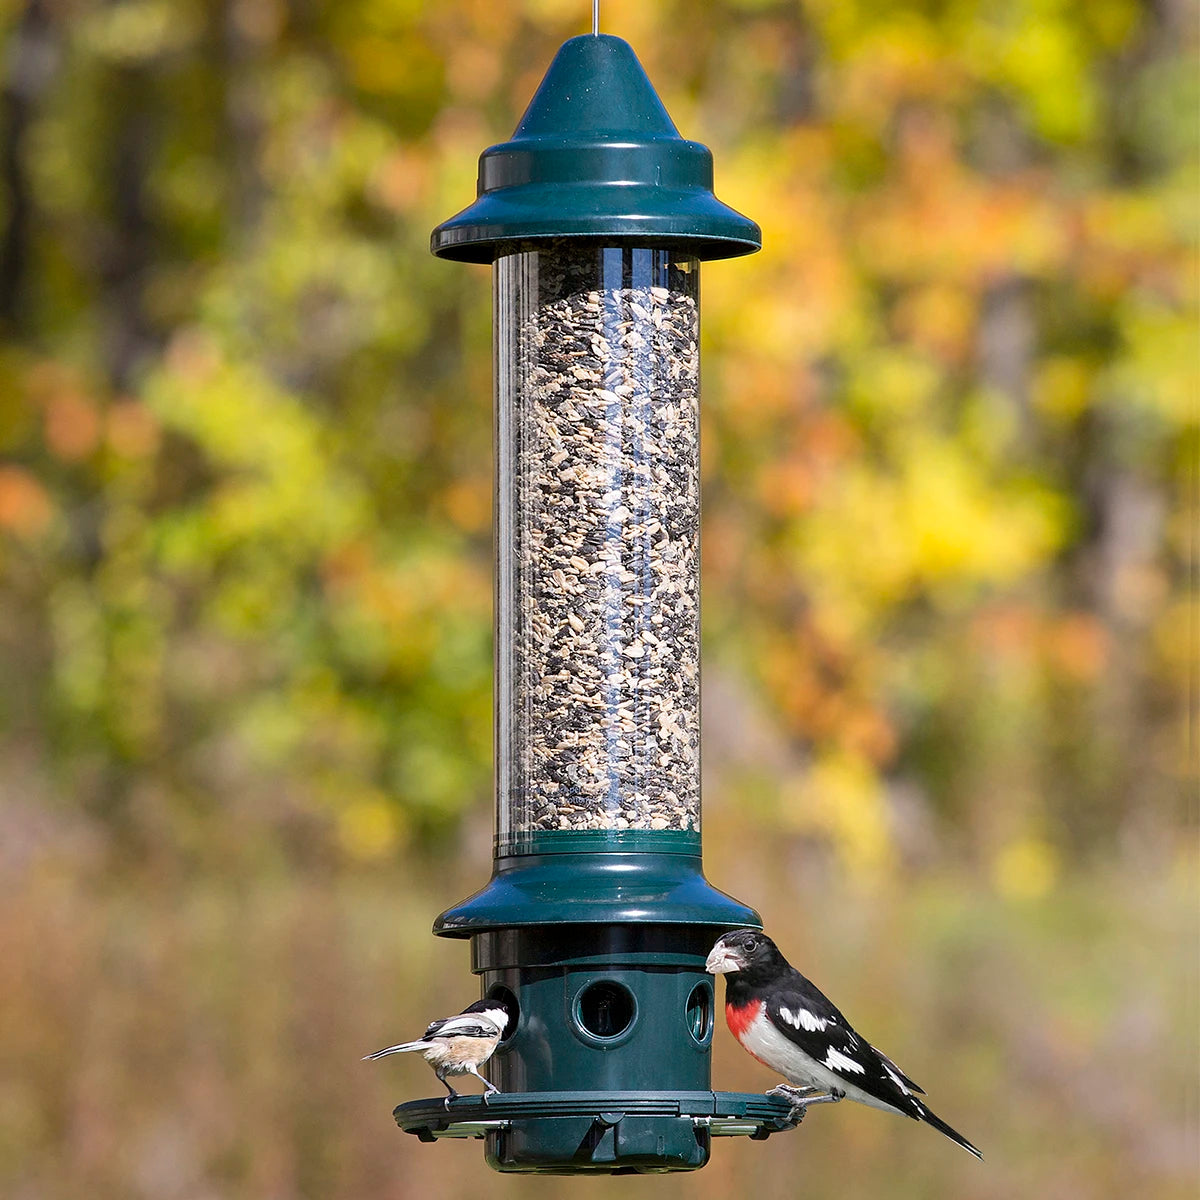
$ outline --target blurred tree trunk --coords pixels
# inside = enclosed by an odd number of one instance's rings
[[[224,120],[229,139],[229,157],[231,181],[231,203],[229,209],[229,230],[231,244],[243,247],[259,224],[264,196],[263,183],[259,166],[259,155],[265,124],[258,70],[261,41],[270,33],[254,23],[255,8],[244,0],[223,0],[218,18],[220,22],[218,74],[224,82]]]
[[[7,48],[0,108],[0,180],[3,186],[6,216],[0,247],[0,323],[16,334],[29,333],[30,324],[27,314],[26,280],[34,218],[34,205],[25,162],[28,133],[40,101],[55,74],[58,61],[56,33],[44,0],[28,0]]]
[[[110,239],[101,270],[105,325],[104,353],[111,384],[118,391],[130,390],[138,367],[152,351],[155,341],[145,302],[145,287],[154,249],[155,230],[147,204],[146,185],[151,163],[157,125],[151,67],[142,63],[116,66],[108,93],[115,116],[109,151],[107,178],[110,206]]]

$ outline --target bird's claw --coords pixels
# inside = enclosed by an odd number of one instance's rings
[[[769,1096],[776,1096],[788,1100],[791,1106],[788,1116],[789,1123],[794,1127],[800,1124],[806,1114],[807,1105],[802,1102],[806,1090],[786,1085],[777,1085],[765,1094]]]
[[[789,1118],[796,1126],[802,1121],[808,1107],[812,1104],[838,1102],[846,1094],[836,1088],[827,1093],[818,1089],[797,1087],[781,1084],[769,1090],[765,1095],[778,1096],[789,1101],[791,1108]]]

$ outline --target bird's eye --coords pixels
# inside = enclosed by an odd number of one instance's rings
[[[758,943],[757,939],[753,937],[748,937],[744,943],[744,948],[747,952],[752,953],[758,948]]]

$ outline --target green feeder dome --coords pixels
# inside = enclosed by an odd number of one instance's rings
[[[713,192],[713,159],[708,147],[681,137],[628,42],[612,35],[584,35],[567,40],[558,52],[510,141],[485,149],[480,157],[477,201],[433,230],[430,249],[439,257],[470,262],[492,262],[500,244],[566,237],[666,244],[682,248],[699,260],[735,257],[761,249],[760,227],[717,199]]]

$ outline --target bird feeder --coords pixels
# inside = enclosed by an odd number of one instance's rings
[[[434,230],[431,250],[443,259],[493,264],[496,421],[496,840],[493,878],[484,889],[438,917],[435,934],[471,940],[472,966],[487,996],[503,996],[519,1017],[490,1064],[500,1095],[402,1103],[394,1113],[400,1127],[423,1138],[483,1136],[490,1165],[512,1172],[656,1172],[703,1167],[715,1134],[765,1135],[791,1126],[790,1104],[782,1098],[714,1092],[709,1079],[715,996],[704,958],[722,931],[760,924],[758,914],[707,884],[701,866],[699,539],[699,270],[701,261],[752,253],[762,245],[758,226],[715,199],[709,149],[680,137],[629,44],[614,36],[575,37],[562,45],[511,140],[482,152],[476,202]]]

